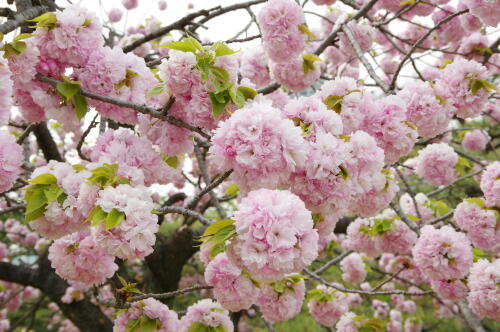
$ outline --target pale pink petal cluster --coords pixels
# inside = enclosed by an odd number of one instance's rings
[[[462,299],[466,297],[468,292],[468,288],[462,281],[458,279],[446,280],[441,280],[431,279],[430,284],[433,291],[441,298],[446,300],[450,300],[454,301]]]
[[[490,140],[490,139],[489,135],[485,132],[481,130],[477,129],[470,131],[466,133],[462,142],[462,146],[466,149],[472,151],[480,151],[484,150],[487,146]]]
[[[0,86],[0,125],[6,125],[10,117],[10,108],[12,104],[13,82],[11,78],[11,72],[8,66],[8,62],[4,58],[0,58],[0,80],[2,83]]]
[[[122,19],[123,13],[120,9],[116,8],[112,8],[108,13],[108,18],[110,21],[110,22],[114,23],[118,22]]]
[[[327,301],[319,301],[312,299],[308,302],[308,306],[309,312],[313,318],[321,324],[325,326],[331,326],[343,315],[349,310],[347,296],[343,293],[337,291],[332,288],[329,288],[322,285],[318,285],[316,289],[320,289],[323,292],[330,294],[332,299]]]
[[[497,220],[497,215],[494,210],[485,209],[471,202],[465,201],[456,206],[454,213],[454,218],[460,228],[467,232],[467,234],[473,245],[478,249],[495,252],[500,252],[500,224]]]
[[[212,138],[212,145],[209,151],[211,159],[215,165],[222,169],[234,169],[233,177],[237,184],[244,190],[254,189],[263,187],[274,188],[281,183],[287,182],[291,174],[297,167],[302,166],[306,157],[306,147],[299,128],[295,127],[292,121],[284,118],[280,111],[272,106],[267,102],[248,103],[244,108],[235,111],[230,118],[220,123]]]
[[[100,192],[96,204],[101,207],[104,212],[109,213],[113,208],[125,214],[125,219],[117,226],[107,230],[104,223],[92,228],[92,234],[96,243],[110,254],[127,260],[141,259],[152,253],[156,238],[156,234],[159,228],[157,221],[157,216],[152,213],[154,206],[150,195],[147,188],[140,186],[133,187],[125,184],[121,184],[116,187],[107,187]]]
[[[495,259],[492,263],[484,259],[481,259],[472,266],[468,280],[468,287],[470,288],[470,292],[468,298],[469,305],[473,311],[475,313],[481,317],[488,317],[500,322],[500,289],[498,285],[500,281],[500,259]]]
[[[472,248],[469,240],[465,234],[454,230],[451,226],[447,226],[437,229],[429,225],[425,225],[421,230],[421,234],[412,250],[414,261],[418,268],[427,276],[434,279],[447,279],[462,278],[467,275],[472,264]]]
[[[379,172],[371,175],[370,179],[372,187],[354,197],[349,206],[349,210],[354,213],[357,213],[364,217],[369,216],[373,216],[388,206],[399,190],[399,188],[396,179],[391,171],[384,173]],[[360,179],[367,180],[365,176],[360,177]]]
[[[262,87],[270,83],[271,79],[269,69],[269,62],[266,54],[261,46],[246,49],[241,58],[241,65],[240,70],[242,77],[247,78],[258,88]]]
[[[65,7],[64,11],[56,11],[57,24],[52,28],[40,27],[35,30],[35,39],[36,45],[39,49],[41,54],[46,57],[71,66],[85,66],[91,54],[96,50],[102,48],[104,41],[102,35],[102,26],[99,20],[95,14],[87,9],[78,5],[72,5]]]
[[[335,327],[336,327],[337,332],[358,332],[359,330],[360,324],[361,323],[353,319],[356,317],[356,314],[352,312],[347,312],[341,316]]]
[[[0,133],[0,192],[3,192],[11,188],[15,182],[20,172],[20,168],[23,162],[23,151],[21,146],[16,143],[15,137],[8,132],[2,130]]]
[[[93,162],[124,165],[138,168],[144,172],[145,185],[149,186],[154,183],[165,184],[180,179],[180,174],[174,169],[167,164],[153,148],[151,143],[148,139],[137,136],[130,129],[122,129],[114,130],[110,129],[100,135],[95,145],[92,149],[90,157]]]
[[[373,226],[373,220],[370,218],[358,218],[351,222],[347,228],[347,233],[346,246],[350,249],[359,252],[363,253],[369,256],[374,257],[380,254],[370,234],[371,227]]]
[[[180,322],[180,332],[187,332],[190,330],[193,323],[199,323],[205,326],[214,328],[219,327],[219,330],[229,332],[234,332],[234,326],[229,316],[228,311],[222,308],[218,303],[208,299],[204,299],[197,302],[189,307],[185,316],[183,316]]]
[[[48,251],[49,253],[48,257],[51,262],[51,265],[59,276],[69,281],[82,283],[88,285],[105,283],[106,279],[112,277],[114,273],[118,270],[118,266],[114,263],[115,257],[106,253],[103,249],[97,246],[94,241],[89,231],[78,233],[74,233],[63,237],[53,242]]]
[[[113,332],[126,332],[130,330],[127,327],[130,321],[138,319],[142,316],[145,316],[150,319],[156,320],[160,323],[154,331],[160,332],[178,332],[180,328],[180,322],[176,312],[168,308],[168,306],[153,298],[147,298],[147,299],[132,303],[131,307],[117,315],[116,319],[114,321]]]
[[[408,215],[415,217],[419,216],[416,209],[417,208],[420,214],[421,218],[421,222],[425,223],[431,221],[434,217],[434,213],[429,207],[425,205],[430,199],[423,193],[417,193],[414,198],[416,203],[416,207],[414,202],[412,198],[409,193],[404,193],[400,198],[399,204],[403,212]]]
[[[490,207],[500,207],[500,162],[496,161],[489,165],[483,173],[481,179],[480,187],[484,194],[486,205]]]
[[[277,292],[272,285],[261,285],[257,303],[265,320],[271,323],[281,321],[285,321],[297,315],[301,310],[305,295],[305,285],[304,280],[297,281],[297,283],[289,282],[285,285],[283,292]]]
[[[88,224],[83,223],[87,217],[83,215],[78,204],[78,199],[81,186],[89,175],[87,171],[77,172],[69,163],[51,161],[46,165],[38,168],[32,173],[32,179],[43,174],[51,174],[55,176],[57,180],[56,185],[64,190],[67,197],[62,204],[57,201],[49,203],[43,216],[30,222],[30,227],[37,231],[39,234],[48,239],[55,239],[74,232],[78,232],[88,228]]]
[[[442,133],[446,130],[455,110],[452,105],[439,95],[437,90],[431,86],[426,82],[416,82],[411,84],[407,84],[398,94],[406,103],[406,114],[408,121],[416,126],[419,135],[425,138],[430,138]]]
[[[149,89],[157,83],[157,80],[146,65],[143,59],[132,53],[124,53],[120,47],[110,48],[106,47],[102,47],[91,54],[88,61],[85,66],[75,71],[78,78],[82,83],[82,88],[103,95],[117,98],[123,101],[131,102],[139,104],[145,104],[150,101],[145,97]],[[135,110],[101,101],[89,100],[89,104],[95,107],[97,111],[103,115],[121,123],[128,123],[133,124],[137,123],[137,113]]]
[[[452,147],[445,143],[435,143],[426,146],[424,149],[420,150],[417,158],[415,172],[416,174],[430,184],[435,186],[451,184],[456,179],[458,174],[455,168],[458,161],[458,156]]]
[[[263,46],[270,59],[276,62],[285,62],[300,54],[304,48],[304,43],[306,39],[306,35],[300,32],[299,25],[305,23],[305,18],[302,8],[295,1],[289,0],[269,0],[258,14],[257,21],[261,29],[262,33]]]
[[[321,75],[321,62],[314,62],[313,64],[314,68],[308,69],[306,72],[303,66],[304,61],[302,57],[295,57],[284,62],[276,63],[271,63],[271,73],[275,80],[283,86],[293,92],[300,92],[310,87]],[[284,0],[288,2],[292,0]]]
[[[417,237],[416,233],[412,230],[402,221],[398,219],[394,219],[392,222],[392,228],[382,234],[378,234],[374,236],[373,240],[376,248],[379,252],[384,252],[400,254],[406,254],[410,253],[412,247],[416,241]]]
[[[340,266],[342,271],[342,279],[346,282],[353,284],[358,284],[364,281],[366,277],[367,272],[365,268],[365,265],[361,256],[357,253],[352,253],[349,255],[340,262]]]
[[[472,81],[478,79],[487,80],[487,69],[478,62],[471,60],[467,60],[460,57],[455,59],[453,62],[440,71],[436,84],[444,93],[443,97],[456,108],[456,115],[461,118],[467,118],[477,116],[480,114],[488,99],[489,91],[481,88],[474,95],[471,90]]]
[[[259,290],[254,284],[239,268],[232,264],[225,253],[221,253],[216,256],[207,266],[205,270],[205,280],[207,284],[214,287],[212,290],[215,298],[224,308],[234,312],[247,309],[253,304],[257,302],[257,298],[259,295]]]
[[[402,99],[396,96],[388,96],[378,100],[368,108],[363,120],[361,128],[376,139],[377,143],[385,152],[385,162],[389,164],[396,162],[399,158],[408,154],[412,149],[417,138],[417,133],[414,126],[406,120],[406,102]]]
[[[351,197],[351,182],[345,172],[345,166],[347,162],[351,157],[350,144],[343,139],[339,138],[328,133],[318,132],[315,141],[308,144],[309,152],[303,169],[300,169],[292,175],[290,182],[292,192],[299,196],[305,203],[308,208],[315,212],[321,212],[329,214],[338,212],[345,209]]]
[[[489,26],[496,27],[500,21],[500,9],[498,5],[495,1],[481,0],[461,0],[469,9],[470,13],[478,17],[484,24]]]
[[[230,247],[232,254],[228,256],[235,264],[249,272],[250,276],[259,281],[270,281],[282,279],[286,274],[300,271],[311,263],[318,255],[318,233],[313,227],[313,223],[310,212],[306,209],[304,203],[296,196],[288,191],[261,189],[251,192],[242,199],[239,205],[239,209],[234,216],[237,235]]]

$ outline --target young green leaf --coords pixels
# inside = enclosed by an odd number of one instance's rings
[[[162,84],[160,83],[150,88],[147,92],[146,96],[149,100],[150,99],[155,96],[160,95],[164,90],[164,84]]]
[[[73,98],[73,102],[78,120],[80,120],[85,117],[86,114],[88,110],[88,107],[87,102],[85,97],[80,94],[76,94]]]
[[[76,83],[66,82],[58,82],[56,86],[56,90],[68,101],[74,97],[80,90],[80,84]]]
[[[57,178],[52,174],[48,173],[44,173],[28,181],[31,183],[38,184],[43,184],[41,185],[48,184],[57,184]]]
[[[218,41],[209,48],[215,52],[216,56],[222,56],[229,55],[237,53],[237,51],[234,51],[221,41]]]
[[[119,225],[125,218],[125,213],[119,211],[115,208],[114,208],[107,214],[106,219],[106,230],[109,230]]]

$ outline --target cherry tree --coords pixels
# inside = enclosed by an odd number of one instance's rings
[[[43,0],[9,0],[0,10],[0,145],[0,331],[228,332],[239,331],[450,331],[490,331],[500,328],[500,105],[497,85],[500,72],[499,38],[500,8],[499,0],[255,0],[205,8],[190,2],[176,20],[167,22],[155,17],[119,29],[126,17],[137,13],[139,0],[118,1],[101,18],[83,2]],[[215,38],[211,31],[225,17],[235,17],[228,36]],[[165,1],[153,1],[156,17],[173,6]]]

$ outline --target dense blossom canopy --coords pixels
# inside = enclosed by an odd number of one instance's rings
[[[326,327],[341,332],[397,332],[444,331],[445,326],[477,332],[498,330],[500,318],[500,107],[498,90],[500,61],[499,44],[500,2],[496,0],[352,0],[241,0],[211,8],[199,7],[200,1],[186,3],[155,0],[150,6],[154,15],[138,22],[146,5],[137,0],[111,1],[97,11],[83,2],[13,0],[0,6],[0,331],[103,332],[214,332],[255,331],[265,326],[271,331],[313,331]]]

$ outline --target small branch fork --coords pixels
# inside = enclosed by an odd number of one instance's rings
[[[161,119],[179,127],[185,128],[194,132],[207,139],[210,139],[210,135],[206,133],[199,127],[193,126],[178,119],[174,117],[167,115],[163,115],[162,112],[147,106],[143,104],[138,104],[121,100],[117,98],[105,96],[81,89],[79,93],[84,96],[93,99],[98,100],[119,106],[128,108],[133,109],[141,113],[150,115],[155,118]],[[54,86],[55,86],[62,81],[57,80],[41,74],[36,74],[36,79]]]

